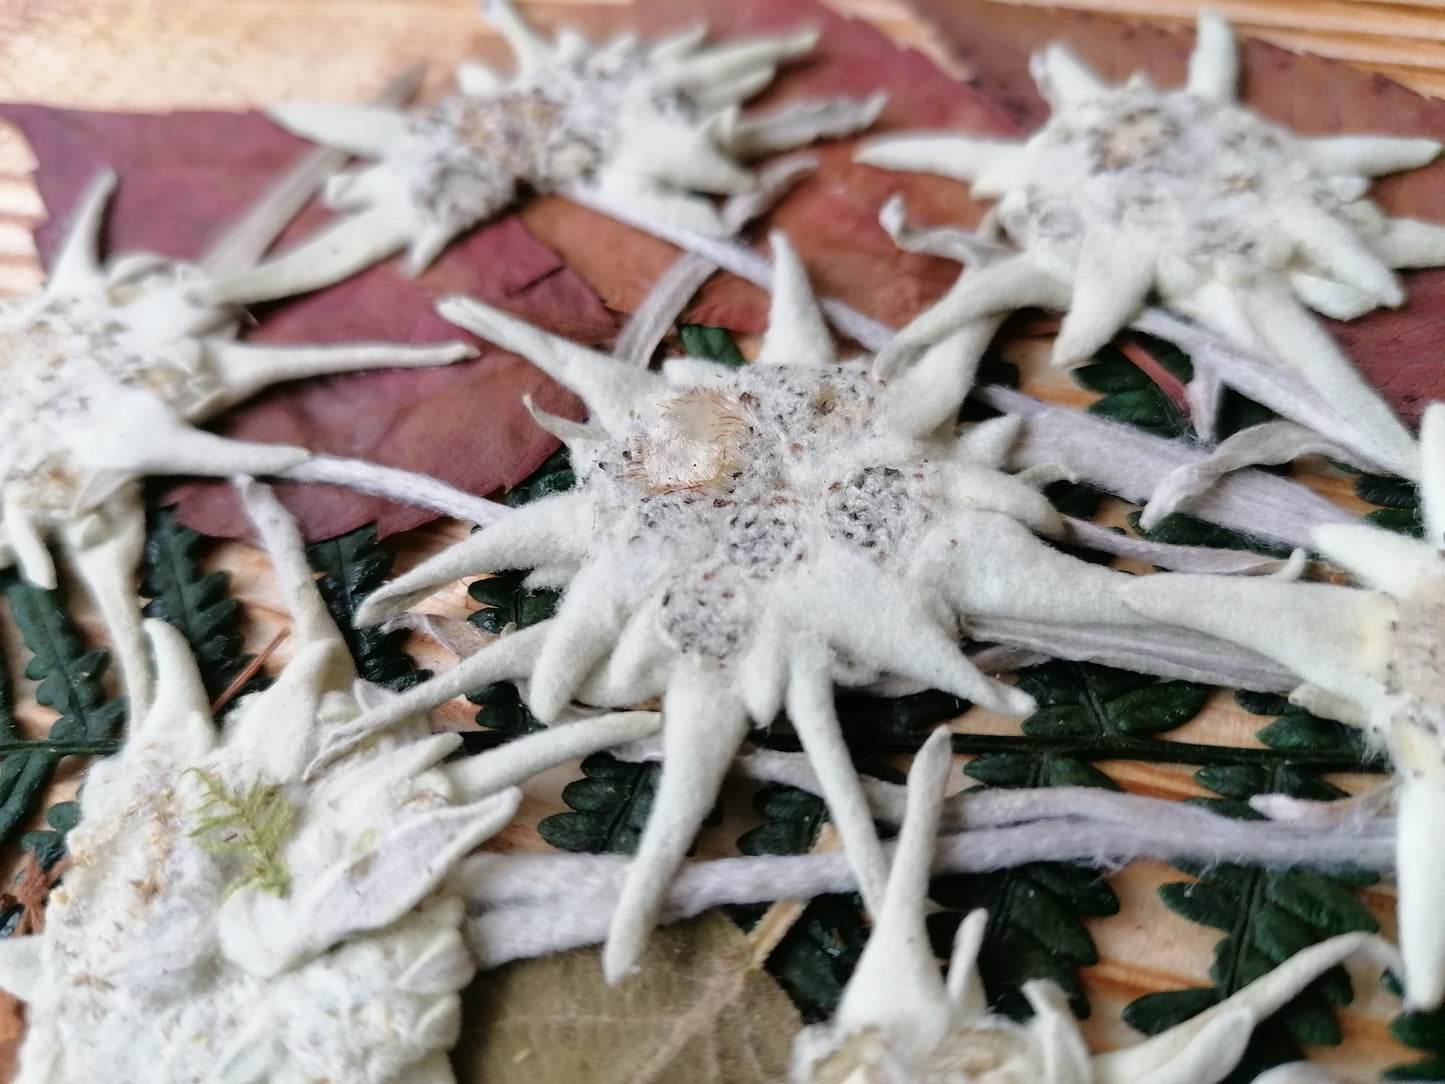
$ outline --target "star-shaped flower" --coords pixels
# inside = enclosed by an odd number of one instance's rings
[[[940,975],[925,925],[925,906],[946,779],[952,764],[947,731],[940,728],[920,750],[909,773],[906,817],[898,840],[882,908],[832,1021],[807,1027],[794,1042],[793,1084],[1193,1084],[1217,1084],[1239,1063],[1255,1025],[1284,1006],[1320,975],[1352,956],[1366,955],[1385,968],[1397,962],[1392,946],[1371,934],[1351,933],[1311,946],[1204,1012],[1132,1047],[1091,1057],[1062,991],[1049,980],[1032,980],[1022,988],[1035,1014],[1024,1024],[989,1013],[975,961],[988,924],[985,911],[972,911],[959,927],[946,979]],[[1256,1079],[1260,1084],[1302,1079],[1283,1066]]]
[[[1424,473],[1420,487],[1425,536],[1421,542],[1365,523],[1323,525],[1314,531],[1314,549],[1351,572],[1363,588],[1317,583],[1294,583],[1209,576],[1155,575],[1129,582],[1122,595],[1126,603],[1143,614],[1236,642],[1283,663],[1302,679],[1291,698],[1316,713],[1366,728],[1390,750],[1398,773],[1398,855],[1399,925],[1408,1000],[1415,1006],[1433,1010],[1445,1001],[1445,928],[1440,919],[1445,902],[1445,862],[1440,861],[1438,835],[1445,818],[1445,634],[1445,404],[1431,404],[1422,418],[1421,444]]]
[[[887,168],[932,172],[970,182],[976,194],[998,199],[991,219],[1020,249],[1012,258],[964,275],[941,301],[906,327],[881,361],[883,369],[979,316],[1034,305],[1067,311],[1054,348],[1054,361],[1067,365],[1084,361],[1136,316],[1150,295],[1297,377],[1355,420],[1371,441],[1371,457],[1379,466],[1414,477],[1420,468],[1413,440],[1308,311],[1349,319],[1380,305],[1400,305],[1405,294],[1391,269],[1445,264],[1445,226],[1386,216],[1364,196],[1373,177],[1426,164],[1442,149],[1435,140],[1358,136],[1300,138],[1237,102],[1238,63],[1233,33],[1221,16],[1203,11],[1185,87],[1159,91],[1141,74],[1118,86],[1107,84],[1063,45],[1051,46],[1034,57],[1033,75],[1054,113],[1046,125],[1023,142],[929,133],[884,137],[865,146],[858,160]]]
[[[112,635],[126,688],[136,711],[145,710],[150,681],[139,630],[133,578],[143,543],[144,515],[138,480],[147,474],[275,474],[296,468],[311,456],[304,448],[225,439],[194,426],[274,383],[319,374],[389,367],[443,365],[471,355],[462,343],[425,347],[370,345],[323,347],[261,347],[235,342],[239,316],[233,308],[198,299],[197,291],[211,280],[201,266],[142,253],[117,256],[102,265],[96,255],[98,233],[115,177],[103,173],[84,195],[41,295],[0,301],[0,366],[6,389],[0,404],[0,566],[17,563],[28,580],[48,588],[57,584],[50,542],[55,539],[93,596]]]
[[[91,766],[80,800],[82,821],[68,836],[72,864],[52,895],[43,934],[0,941],[0,985],[28,1001],[31,1009],[18,1082],[56,1084],[104,1079],[129,1084],[178,1084],[200,1080],[450,1084],[447,1050],[458,1034],[459,992],[476,967],[461,934],[464,901],[446,882],[456,861],[511,819],[520,796],[514,789],[463,805],[470,784],[437,764],[460,744],[455,734],[431,735],[420,718],[393,729],[309,780],[304,775],[324,737],[390,694],[357,678],[348,650],[317,592],[295,525],[267,490],[251,483],[246,496],[292,612],[297,649],[273,686],[241,703],[221,734],[210,717],[207,695],[182,636],[168,624],[147,622],[158,677],[155,704],[134,725],[120,754]]]
[[[1033,710],[1031,697],[976,670],[958,646],[974,618],[1063,629],[1137,630],[1148,627],[1116,600],[1116,572],[1066,556],[1035,537],[1061,531],[1061,517],[1036,488],[1055,474],[1022,478],[998,470],[1017,423],[1004,417],[956,436],[954,420],[989,330],[974,328],[947,339],[887,384],[872,377],[869,357],[838,360],[798,258],[780,235],[774,235],[775,279],[769,331],[753,364],[732,370],[694,359],[674,358],[658,374],[593,352],[475,302],[454,297],[439,306],[446,317],[527,357],[582,397],[592,412],[587,426],[536,413],[570,448],[578,487],[530,504],[419,566],[370,597],[358,620],[379,621],[459,576],[534,567],[529,584],[566,588],[556,617],[498,640],[364,722],[379,726],[388,710],[419,710],[494,680],[526,679],[532,711],[554,722],[573,699],[618,708],[662,697],[665,763],[654,806],[614,918],[604,967],[614,981],[629,971],[667,889],[749,728],[769,725],[784,706],[814,766],[868,901],[881,900],[884,866],[869,812],[833,714],[833,686],[901,676],[1013,715]]]
[[[645,220],[660,219],[716,234],[727,232],[707,193],[735,194],[752,188],[755,176],[738,162],[857,131],[871,123],[885,103],[881,95],[859,102],[837,99],[799,103],[764,116],[739,117],[738,107],[770,83],[780,62],[809,52],[818,36],[810,30],[704,48],[704,24],[650,44],[626,33],[598,46],[567,30],[548,40],[527,24],[507,0],[485,0],[485,14],[506,38],[517,58],[518,73],[506,80],[475,61],[458,67],[458,91],[422,111],[299,102],[272,108],[271,116],[299,135],[374,161],[333,179],[326,194],[333,207],[355,213],[282,257],[220,284],[216,296],[247,303],[325,286],[405,249],[408,272],[422,272],[455,237],[504,210],[524,191],[564,192],[576,185],[592,189]]]

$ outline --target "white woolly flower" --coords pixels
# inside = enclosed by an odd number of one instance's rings
[[[506,0],[485,0],[486,15],[507,38],[519,70],[507,80],[475,61],[458,67],[458,91],[421,111],[298,102],[271,108],[273,119],[300,135],[375,162],[334,178],[326,193],[333,207],[357,213],[284,256],[220,285],[218,296],[248,302],[325,286],[404,249],[408,273],[423,271],[455,237],[509,207],[521,191],[557,192],[583,185],[645,219],[683,224],[715,235],[728,231],[705,193],[734,194],[751,189],[756,178],[738,162],[865,128],[883,107],[882,95],[857,103],[841,99],[801,103],[761,117],[739,118],[738,107],[770,83],[780,62],[810,51],[818,37],[812,30],[704,48],[705,24],[650,44],[626,33],[598,46],[567,30],[548,40],[529,26]]]
[[[94,181],[80,202],[42,294],[0,301],[0,367],[6,390],[0,405],[0,567],[16,563],[28,580],[51,589],[57,584],[49,543],[54,538],[95,598],[112,636],[132,705],[142,712],[150,694],[132,582],[143,542],[144,512],[137,480],[148,474],[275,474],[298,469],[312,454],[299,447],[234,440],[203,431],[195,425],[277,382],[314,375],[386,367],[443,365],[471,355],[461,343],[415,348],[398,346],[264,347],[235,342],[239,316],[231,308],[197,300],[196,290],[211,280],[201,266],[146,254],[128,254],[100,264],[96,254],[97,236],[115,176],[105,172]]]
[[[884,878],[881,850],[833,711],[833,686],[894,677],[944,690],[1010,715],[1032,711],[1032,698],[979,672],[958,647],[974,619],[988,619],[996,639],[1021,626],[1053,632],[1082,627],[1122,635],[1148,626],[1116,601],[1116,572],[1067,557],[1032,533],[1058,534],[1063,521],[1036,487],[1057,473],[1020,478],[998,470],[1017,423],[1003,417],[957,437],[954,420],[989,330],[973,328],[943,342],[891,382],[874,379],[867,357],[839,361],[796,254],[775,234],[776,277],[769,329],[755,363],[735,370],[693,359],[674,358],[657,374],[590,351],[474,301],[453,298],[439,306],[446,317],[532,360],[582,397],[591,409],[591,425],[536,415],[569,445],[578,482],[574,490],[537,501],[417,567],[370,597],[358,619],[368,623],[389,616],[456,577],[513,568],[536,568],[529,582],[567,588],[555,618],[508,636],[404,695],[392,710],[419,710],[496,679],[526,679],[532,711],[552,723],[573,699],[614,708],[662,697],[664,768],[650,818],[616,910],[604,964],[613,981],[629,971],[678,867],[751,725],[768,726],[784,706],[814,766],[867,900],[878,903]],[[1168,639],[1148,628],[1151,644]],[[365,721],[378,726],[387,708]]]
[[[1164,575],[1144,577],[1125,586],[1125,604],[1149,616],[1231,640],[1284,663],[1303,681],[1291,698],[1316,713],[1369,729],[1390,750],[1399,776],[1397,861],[1400,942],[1404,953],[1407,998],[1416,1008],[1435,1009],[1445,1002],[1445,863],[1439,859],[1439,831],[1445,820],[1445,680],[1440,661],[1445,655],[1445,404],[1432,404],[1425,412],[1421,428],[1423,542],[1361,522],[1316,527],[1313,547],[1354,574],[1365,589],[1321,583],[1245,582],[1224,577]]]
[[[1310,982],[1353,955],[1366,955],[1386,968],[1397,962],[1393,948],[1377,937],[1361,933],[1346,934],[1309,947],[1223,1001],[1187,1021],[1129,1048],[1091,1057],[1062,991],[1049,980],[1033,980],[1022,988],[1035,1014],[1024,1024],[989,1013],[975,961],[988,924],[985,911],[972,911],[959,927],[946,979],[940,976],[925,926],[925,904],[947,775],[952,765],[947,730],[940,729],[921,748],[909,773],[906,813],[881,909],[833,1020],[804,1029],[795,1040],[791,1078],[794,1084],[1215,1084],[1231,1073],[1243,1055],[1254,1027],[1299,994]],[[1276,1068],[1257,1078],[1258,1084],[1325,1082],[1334,1078],[1303,1063]]]
[[[460,743],[455,734],[431,735],[416,718],[308,778],[307,768],[326,735],[389,694],[358,679],[345,644],[319,598],[294,525],[269,492],[253,484],[246,496],[294,614],[296,652],[272,687],[245,700],[218,733],[193,660],[180,633],[162,622],[147,622],[158,676],[156,703],[133,726],[120,754],[91,766],[81,797],[81,821],[68,838],[72,864],[51,897],[43,934],[0,942],[0,985],[30,1003],[29,1021],[17,1084],[113,1081],[117,1084],[187,1084],[200,1080],[445,1084],[453,1080],[446,1054],[459,1032],[459,992],[476,967],[461,934],[464,901],[445,884],[456,861],[509,821],[521,796],[513,789],[471,804],[456,804],[467,788],[437,763]]]
[[[1435,140],[1360,136],[1300,138],[1237,102],[1237,48],[1229,24],[1213,12],[1202,12],[1185,87],[1160,91],[1141,74],[1118,86],[1107,84],[1062,44],[1036,54],[1032,71],[1054,114],[1037,133],[1019,142],[925,133],[886,137],[868,144],[857,160],[883,167],[936,173],[970,182],[976,194],[999,199],[991,218],[1023,251],[961,277],[949,294],[905,329],[882,360],[883,367],[979,316],[1032,305],[1068,310],[1054,348],[1054,361],[1067,365],[1084,361],[1136,316],[1151,293],[1235,343],[1295,373],[1328,402],[1342,408],[1373,440],[1373,459],[1398,473],[1418,474],[1418,455],[1408,435],[1307,310],[1349,319],[1380,305],[1400,305],[1405,295],[1391,269],[1445,264],[1445,227],[1386,216],[1364,196],[1372,177],[1429,163],[1442,148]]]

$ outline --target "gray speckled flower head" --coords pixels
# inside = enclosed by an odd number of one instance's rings
[[[419,273],[457,236],[508,207],[522,190],[563,193],[576,184],[593,189],[644,219],[659,219],[716,234],[727,231],[708,195],[747,192],[756,180],[739,162],[851,132],[870,124],[884,104],[881,95],[856,103],[841,99],[799,103],[767,115],[741,118],[738,106],[770,83],[780,62],[810,51],[818,36],[812,30],[704,47],[705,25],[648,44],[627,33],[598,46],[567,30],[548,40],[528,25],[506,0],[487,0],[486,15],[506,37],[517,59],[517,73],[505,80],[478,62],[458,68],[458,91],[430,107],[410,114],[388,109],[302,103],[274,107],[271,116],[296,133],[374,161],[334,179],[327,192],[332,206],[354,213],[340,224],[275,261],[221,284],[217,296],[251,302],[330,284],[404,248],[408,273]]]
[[[118,256],[102,264],[96,253],[98,231],[116,178],[107,172],[96,179],[82,198],[42,295],[0,301],[0,365],[6,388],[0,407],[0,566],[16,563],[28,580],[54,588],[57,574],[49,545],[56,540],[90,590],[112,635],[133,709],[144,712],[150,681],[140,640],[132,579],[138,564],[145,522],[137,480],[149,474],[271,474],[296,469],[312,455],[301,447],[226,439],[197,428],[199,423],[276,382],[318,374],[386,367],[446,364],[470,355],[470,348],[459,343],[417,348],[381,346],[263,347],[236,343],[237,317],[233,309],[197,297],[212,279],[201,266],[142,253]]]
[[[677,357],[655,373],[577,346],[472,300],[448,299],[440,307],[446,317],[529,358],[582,397],[592,411],[589,425],[537,415],[570,446],[577,488],[535,502],[407,573],[368,599],[360,620],[384,619],[457,576],[514,568],[535,568],[529,583],[566,588],[555,618],[508,636],[405,695],[397,707],[424,708],[489,681],[525,678],[531,710],[547,723],[558,720],[572,700],[615,708],[663,698],[665,764],[654,806],[614,918],[605,965],[614,980],[629,970],[667,888],[750,725],[767,726],[784,706],[816,770],[867,899],[876,905],[884,883],[880,846],[834,716],[832,687],[893,677],[944,690],[1006,714],[1031,712],[1032,698],[976,670],[958,646],[975,619],[1033,627],[1135,629],[1145,625],[1114,596],[1120,574],[1058,553],[1033,533],[1058,534],[1062,519],[1036,487],[1058,475],[1011,476],[998,469],[1017,428],[1003,417],[957,434],[955,418],[988,333],[974,328],[947,339],[888,382],[872,375],[869,357],[838,358],[796,254],[775,234],[776,275],[769,329],[755,362],[738,369]]]
[[[471,804],[456,804],[461,789],[438,763],[459,744],[456,735],[429,735],[418,720],[373,740],[309,778],[305,773],[325,736],[389,694],[357,679],[346,648],[316,590],[294,525],[267,491],[250,482],[247,502],[275,562],[295,623],[296,652],[274,685],[241,703],[222,735],[216,731],[194,663],[179,632],[158,621],[148,624],[158,676],[158,695],[148,714],[134,724],[122,752],[91,767],[81,798],[81,822],[69,836],[72,865],[51,898],[44,933],[0,942],[0,985],[27,1000],[31,1009],[18,1082],[30,1084],[109,1080],[122,1084],[179,1084],[200,1080],[448,1084],[453,1079],[445,1053],[458,1035],[458,992],[476,966],[462,938],[463,901],[444,884],[455,861],[510,820],[520,796],[510,790]]]
[[[971,182],[975,193],[999,199],[991,220],[1022,249],[1015,257],[964,275],[946,297],[906,328],[881,359],[882,368],[980,315],[1033,305],[1067,310],[1053,353],[1059,365],[1083,362],[1135,316],[1151,294],[1238,344],[1292,369],[1332,403],[1347,403],[1374,436],[1387,466],[1414,474],[1419,461],[1409,437],[1307,311],[1349,319],[1379,305],[1399,305],[1405,296],[1391,269],[1445,264],[1445,227],[1386,216],[1364,196],[1374,176],[1424,165],[1441,151],[1435,140],[1360,136],[1305,138],[1268,121],[1237,101],[1238,63],[1232,31],[1218,14],[1203,12],[1185,87],[1161,91],[1142,75],[1119,85],[1108,85],[1062,44],[1035,55],[1032,73],[1054,113],[1043,127],[1021,143],[922,132],[879,139],[864,147],[858,160],[887,168],[933,172]]]

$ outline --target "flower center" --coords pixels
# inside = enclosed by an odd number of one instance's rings
[[[1280,269],[1294,249],[1279,233],[1278,218],[1288,204],[1306,201],[1331,214],[1339,210],[1341,201],[1294,147],[1291,135],[1241,107],[1207,102],[1182,91],[1163,92],[1138,86],[1118,88],[1058,114],[1026,144],[1028,182],[1007,195],[998,208],[1005,227],[1022,245],[1046,252],[1067,265],[1075,265],[1088,227],[1104,227],[1159,241],[1159,245],[1205,273],[1234,278]]]

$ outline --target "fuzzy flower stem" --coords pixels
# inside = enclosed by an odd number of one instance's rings
[[[1042,802],[1030,820],[1006,826],[982,828],[939,838],[934,861],[934,873],[985,872],[1037,861],[1071,861],[1105,869],[1139,858],[1273,865],[1329,865],[1347,862],[1383,871],[1394,868],[1394,818],[1364,815],[1347,823],[1325,825],[1240,821],[1158,799],[1101,793],[1080,804],[1076,788],[1060,788],[1072,793],[1018,792],[1009,797],[1009,816],[1024,817],[1029,804]],[[485,967],[602,941],[629,860],[624,855],[484,855],[464,861],[458,876],[474,913],[470,934]],[[724,859],[686,864],[673,884],[663,908],[664,920],[675,921],[717,906],[854,891],[858,884],[842,852]],[[1056,816],[1063,804],[1090,811],[1080,816]]]
[[[1171,471],[1208,458],[1206,453],[1071,409],[1051,405],[1007,388],[991,386],[979,389],[975,396],[988,405],[1026,419],[1021,436],[1012,453],[1012,465],[1019,468],[1066,461],[1081,475],[1126,499],[1144,502]],[[1258,471],[1241,471],[1223,480],[1191,505],[1192,514],[1237,531],[1293,546],[1310,547],[1314,528],[1324,524],[1351,522],[1353,518],[1341,508],[1297,483]]]
[[[625,206],[588,187],[575,185],[564,193],[570,199],[692,253],[702,256],[718,267],[767,290],[772,289],[773,273],[771,261],[737,242],[705,235],[671,223],[638,215]],[[820,307],[836,329],[870,351],[879,351],[894,338],[896,330],[836,299],[819,299]]]
[[[1273,366],[1225,342],[1220,336],[1169,311],[1155,307],[1146,309],[1130,325],[1133,329],[1172,343],[1189,355],[1196,365],[1209,370],[1227,385],[1259,403],[1320,433],[1327,435],[1368,463],[1380,465],[1377,452],[1372,455],[1372,443],[1348,415],[1338,409],[1310,386]]]
[[[339,485],[357,491],[431,509],[454,518],[484,526],[504,518],[511,510],[508,506],[468,493],[426,475],[349,458],[318,455],[274,476],[288,481]]]

